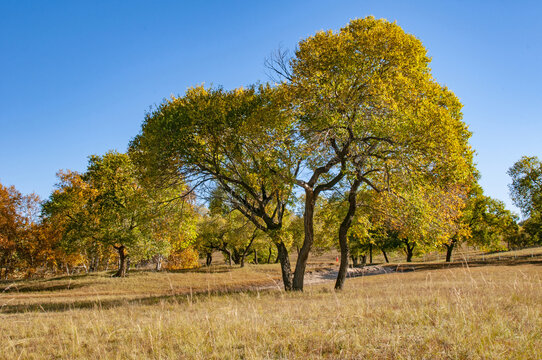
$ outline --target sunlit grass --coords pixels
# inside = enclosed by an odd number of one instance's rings
[[[0,315],[0,358],[31,358],[185,359],[259,359],[263,358],[390,359],[432,358],[437,359],[537,359],[542,357],[542,263],[511,266],[459,267],[347,279],[345,291],[333,292],[331,283],[308,287],[304,293],[286,293],[277,290],[249,291],[222,294],[204,293],[185,293],[167,296],[167,284],[171,281],[173,289],[184,281],[195,284],[202,279],[221,284],[251,277],[262,279],[279,273],[274,266],[252,267],[231,272],[205,273],[149,273],[135,274],[126,279],[108,279],[101,275],[73,280],[95,284],[70,290],[58,290],[66,300],[70,291],[82,293],[92,288],[107,289],[110,280],[120,287],[114,302],[94,302],[88,308],[64,307]],[[153,301],[121,294],[138,293],[148,287],[158,294]],[[49,303],[39,292],[18,293],[30,298],[18,302]],[[205,289],[205,282],[198,288]]]

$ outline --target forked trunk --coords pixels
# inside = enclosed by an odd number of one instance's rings
[[[412,260],[413,254],[413,250],[415,246],[415,244],[411,244],[410,242],[406,241],[405,243],[406,261],[407,262],[411,262]]]

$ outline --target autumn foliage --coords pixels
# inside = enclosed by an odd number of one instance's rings
[[[463,242],[486,249],[499,249],[519,232],[515,217],[499,202],[485,196],[478,185],[468,127],[463,121],[459,98],[432,76],[428,53],[420,40],[394,23],[372,17],[354,20],[338,31],[322,31],[301,41],[291,58],[281,54],[267,64],[279,78],[275,84],[261,84],[230,90],[219,87],[196,86],[150,110],[125,154],[115,151],[90,156],[87,169],[81,173],[67,170],[58,172],[59,181],[49,198],[43,203],[34,195],[22,195],[13,187],[0,186],[0,276],[5,277],[52,271],[91,271],[116,269],[114,276],[124,277],[130,266],[153,263],[156,270],[198,267],[200,254],[206,257],[205,264],[212,265],[214,252],[222,253],[227,264],[280,262],[284,287],[288,290],[302,290],[310,251],[337,248],[342,254],[336,289],[342,289],[348,267],[376,247],[384,253],[404,249],[408,262],[418,253],[446,249],[449,262],[454,247]],[[540,176],[534,183],[524,173],[541,169],[535,158],[525,158],[512,169],[514,198],[532,217],[524,229],[538,229]],[[294,273],[289,260],[292,250],[297,252]]]

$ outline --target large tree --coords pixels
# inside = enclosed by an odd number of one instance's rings
[[[349,192],[353,200],[361,185],[376,188],[373,178],[389,180],[394,173],[412,174],[430,181],[446,182],[458,180],[471,159],[467,140],[470,134],[461,120],[460,104],[452,93],[431,79],[426,52],[419,40],[407,34],[398,26],[383,20],[367,18],[353,21],[339,32],[321,32],[302,41],[293,59],[289,62],[281,58],[272,66],[286,78],[275,88],[264,86],[228,91],[199,87],[189,90],[184,96],[166,101],[146,118],[141,133],[132,143],[132,151],[140,155],[142,166],[157,169],[166,175],[185,174],[203,181],[211,179],[224,189],[238,209],[258,227],[272,235],[279,251],[285,287],[302,290],[308,256],[314,242],[314,215],[317,199],[322,193],[335,187],[347,177],[351,181]],[[279,236],[286,207],[294,182],[304,190],[304,240],[300,249],[293,280],[290,279],[290,268],[286,247]],[[356,208],[351,205],[340,234],[344,238]]]
[[[209,89],[199,86],[187,91],[183,97],[176,97],[166,101],[146,117],[140,134],[132,141],[131,152],[138,165],[166,184],[178,177],[185,177],[195,187],[213,183],[225,192],[232,207],[240,212],[260,230],[267,233],[277,247],[285,290],[291,289],[291,272],[287,247],[283,237],[283,220],[292,190],[293,178],[299,170],[293,142],[291,121],[283,110],[281,103],[284,99],[279,90],[266,86],[257,86],[229,91],[221,89]]]
[[[347,234],[356,210],[356,195],[359,190],[368,188],[379,191],[393,187],[395,178],[427,186],[444,188],[455,182],[467,181],[472,163],[472,156],[468,141],[470,134],[461,118],[461,104],[451,91],[437,83],[431,76],[429,65],[430,60],[421,42],[415,36],[405,33],[397,24],[369,17],[352,21],[338,32],[320,32],[300,42],[299,48],[288,64],[280,58],[274,65],[285,76],[284,85],[291,97],[291,109],[299,135],[296,145],[302,148],[304,170],[295,182],[305,191],[305,240],[300,252],[293,281],[294,288],[302,291],[304,272],[314,238],[313,221],[315,204],[320,193],[336,186],[345,179],[349,180],[345,187],[348,200],[348,209],[339,229],[339,239],[342,251],[340,276],[336,286],[341,289],[348,262]]]

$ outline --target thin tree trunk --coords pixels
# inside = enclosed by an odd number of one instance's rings
[[[254,231],[250,241],[248,245],[244,248],[242,255],[242,263],[241,267],[243,267],[245,258],[248,254],[251,247],[256,237],[256,231]],[[257,257],[255,257],[255,262],[257,265]],[[256,250],[254,250],[254,251],[256,255]]]
[[[240,266],[241,268],[244,267],[245,263],[245,254],[242,254],[240,258]]]
[[[212,253],[207,253],[206,260],[206,266],[209,266],[207,267],[211,266],[212,262]]]
[[[280,261],[281,265],[281,269],[284,287],[285,290],[288,291],[292,290],[292,283],[291,268],[287,249],[283,242],[279,240],[276,244],[278,252],[278,256],[277,257]]]
[[[225,252],[227,255],[227,261],[230,267],[231,265],[232,267],[232,255],[230,251],[229,250],[225,250]]]
[[[452,253],[456,242],[454,241],[456,240],[453,240],[449,243],[451,244],[445,244],[446,248],[447,248],[446,257],[446,262],[451,262],[452,257]]]
[[[353,255],[351,256],[353,263],[353,267],[357,267],[358,266],[359,258],[358,256],[353,256]]]
[[[373,244],[371,243],[369,243],[369,264],[373,265],[373,254],[372,252],[373,248]]]
[[[124,245],[119,246],[114,248],[118,251],[119,257],[119,266],[118,271],[112,276],[115,277],[124,277],[126,276],[127,266],[127,259]]]
[[[270,244],[268,249],[269,251],[267,262],[267,264],[270,264],[272,253],[272,245]]]
[[[387,254],[384,249],[381,249],[383,255],[385,259],[385,262],[388,263],[389,263],[389,260]]]
[[[406,262],[411,262],[412,260],[413,254],[413,250],[415,246],[415,244],[412,244],[412,247],[408,241],[405,242],[406,246]]]
[[[304,231],[305,235],[303,244],[299,251],[294,274],[292,290],[303,291],[304,275],[308,259],[308,256],[314,240],[314,212],[316,197],[313,191],[309,189],[305,189],[305,202],[304,225]]]
[[[258,260],[257,251],[258,250],[254,249],[254,264],[258,264]]]
[[[357,208],[356,197],[358,188],[361,182],[357,177],[352,184],[348,195],[349,207],[347,213],[340,226],[339,231],[339,240],[341,255],[341,260],[336,282],[335,287],[336,290],[341,290],[343,289],[348,269],[349,249],[347,235]]]
[[[161,271],[162,269],[162,265],[163,255],[159,254],[157,257],[156,261],[156,265],[155,270],[157,271]]]

